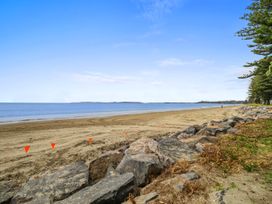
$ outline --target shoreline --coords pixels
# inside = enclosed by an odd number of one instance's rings
[[[183,110],[133,114],[110,116],[111,117],[66,119],[45,121],[27,122],[1,125],[0,132],[0,180],[10,179],[22,184],[31,177],[70,163],[79,160],[90,160],[94,159],[104,152],[129,143],[143,137],[156,138],[182,130],[191,125],[200,124],[213,120],[218,120],[237,115],[236,109],[240,106],[232,106],[221,108],[216,107],[196,109],[187,109]],[[29,144],[30,150],[27,154],[23,148]],[[87,143],[89,138],[94,139],[92,144]],[[54,151],[51,147],[51,142],[56,144]]]
[[[172,109],[168,109],[144,110],[126,111],[110,112],[90,113],[83,114],[79,115],[73,114],[68,114],[67,116],[63,115],[61,116],[51,117],[45,118],[47,117],[41,118],[33,118],[10,120],[4,121],[6,120],[0,120],[0,128],[2,125],[17,124],[23,123],[42,122],[46,122],[63,120],[67,120],[88,119],[104,118],[118,116],[136,115],[141,114],[156,113],[171,112],[187,110],[197,110],[215,108],[220,108],[220,106],[205,107],[204,105],[204,107],[188,108]],[[240,104],[224,104],[224,107],[232,107],[241,106]]]

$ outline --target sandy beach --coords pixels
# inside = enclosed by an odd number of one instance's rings
[[[11,180],[21,184],[31,177],[45,172],[80,159],[88,161],[93,159],[103,152],[108,150],[117,148],[140,137],[157,137],[183,129],[190,125],[203,123],[208,121],[221,119],[235,115],[237,107],[226,107],[222,108],[214,108],[161,112],[139,114],[115,116],[100,118],[90,118],[44,121],[18,123],[14,124],[0,124],[0,180]],[[25,152],[23,147],[30,144],[30,149],[28,153]],[[51,147],[51,142],[56,144],[54,151]],[[88,143],[89,138],[93,138],[93,144]]]

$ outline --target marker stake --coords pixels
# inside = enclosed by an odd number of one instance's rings
[[[25,152],[26,152],[27,154],[30,149],[30,145],[28,145],[24,147]]]
[[[53,151],[54,149],[56,144],[55,143],[51,143],[51,147]]]

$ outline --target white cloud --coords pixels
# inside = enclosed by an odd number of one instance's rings
[[[139,81],[140,79],[136,77],[128,76],[110,75],[99,73],[87,73],[83,74],[77,73],[75,74],[73,74],[73,78],[77,80],[77,81],[86,82],[94,82],[111,83],[125,83]]]
[[[163,83],[157,79],[158,72],[157,72],[153,70],[149,71],[144,71],[140,72],[138,76],[122,75],[112,75],[101,73],[89,73],[91,72],[83,73],[76,73],[72,74],[72,77],[75,81],[80,82],[92,83],[113,84],[143,84],[143,83],[147,85],[162,85]]]
[[[211,64],[214,62],[210,60],[200,59],[188,60],[184,60],[177,58],[169,58],[162,60],[157,63],[161,66],[167,67],[172,66],[181,66],[196,65],[201,66]]]
[[[134,2],[137,2],[140,6],[143,11],[143,16],[151,20],[155,20],[161,17],[167,13],[171,12],[177,5],[177,3],[181,0],[134,0]]]

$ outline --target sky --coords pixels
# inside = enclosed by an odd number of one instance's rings
[[[247,96],[247,89],[249,81],[237,78],[248,70],[242,66],[255,58],[247,47],[248,42],[243,41],[234,34],[245,26],[246,22],[240,19],[251,1],[223,0],[38,0],[0,0],[0,102],[41,102],[124,101],[159,102],[191,102],[203,100],[244,100]]]

